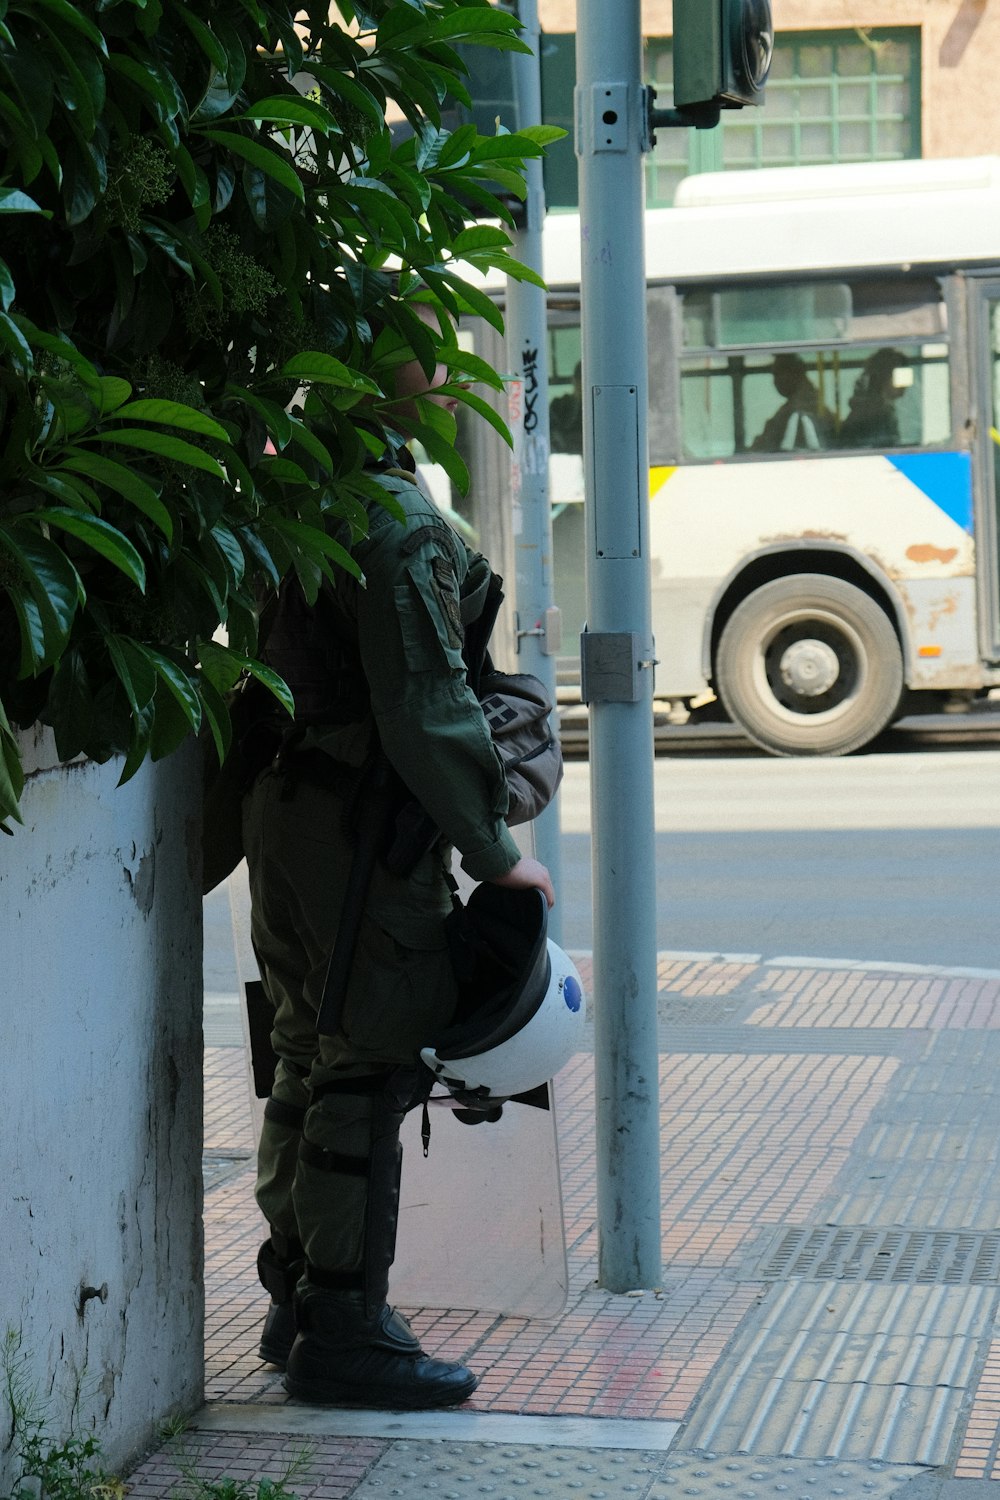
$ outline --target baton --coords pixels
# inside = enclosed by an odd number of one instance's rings
[[[334,1035],[339,1029],[370,885],[377,857],[385,842],[396,799],[395,775],[384,752],[380,752],[374,766],[370,783],[362,799],[362,817],[358,820],[357,837],[335,941],[324,980],[316,1022],[316,1031],[322,1035]]]

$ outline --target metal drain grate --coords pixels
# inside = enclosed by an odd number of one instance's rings
[[[1000,1284],[1000,1233],[909,1231],[843,1227],[796,1228],[783,1231],[760,1258],[751,1277],[767,1281],[808,1280],[857,1281],[916,1284],[967,1285]]]

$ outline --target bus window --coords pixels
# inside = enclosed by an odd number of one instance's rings
[[[729,360],[706,356],[700,359],[685,360],[682,368],[681,389],[681,421],[684,457],[696,459],[717,459],[729,457],[746,447],[742,417],[742,385],[745,362],[740,356]],[[737,407],[740,414],[739,432],[737,428]]]
[[[909,338],[944,337],[947,332],[946,307],[940,285],[935,279],[923,278],[903,281],[877,279],[857,281],[852,287],[852,313],[850,336],[853,340],[889,343]]]
[[[581,334],[578,309],[572,322],[559,322],[549,328],[548,361],[548,391],[550,426],[550,448],[553,453],[582,455],[581,352]]]
[[[777,286],[770,314],[762,288],[696,289],[685,294],[682,318],[681,414],[683,458],[713,461],[744,454],[815,453],[836,449],[871,450],[945,443],[951,434],[945,306],[937,280],[867,282]],[[809,335],[813,348],[798,342],[798,335]],[[744,347],[732,347],[737,335]]]
[[[561,310],[557,304],[550,306],[548,391],[550,434],[549,483],[554,527],[566,506],[579,507],[584,497],[581,372],[582,345],[578,301]],[[560,529],[562,534],[575,523],[567,520]],[[579,608],[583,608],[581,592]]]
[[[906,343],[853,354],[850,360],[842,359],[838,370],[837,395],[834,409],[837,425],[837,446],[842,449],[872,449],[930,446],[947,442],[952,435],[947,345],[936,343]]]
[[[647,426],[649,451],[652,464],[661,464],[677,450],[678,371],[677,358],[679,300],[673,287],[652,284],[647,290],[648,376]]]
[[[713,325],[712,294],[708,291],[696,290],[684,294],[682,304],[682,344],[685,349],[694,349],[711,347],[714,342],[712,331]]]
[[[839,449],[873,449],[941,444],[950,440],[951,426],[947,345],[910,343],[864,350],[782,351],[772,357],[745,355],[686,358],[682,367],[681,410],[684,458],[718,460],[742,454],[808,453]]]
[[[583,445],[582,430],[583,413],[582,406],[582,363],[578,360],[574,367],[571,387],[551,400],[549,413],[550,421],[550,445],[552,453],[563,454],[581,454]]]
[[[800,354],[785,352],[775,356],[768,370],[773,387],[767,398],[770,404],[776,396],[781,398],[781,404],[768,417],[749,445],[752,452],[818,451],[830,447],[834,436],[834,421],[826,399],[820,361],[807,362]],[[755,372],[749,384],[751,394],[760,392],[759,372]]]
[[[711,327],[713,344],[720,348],[758,345],[825,342],[845,338],[851,322],[851,290],[845,283],[800,283],[775,288],[754,286],[722,290],[712,294]]]
[[[557,296],[549,299],[549,363],[548,386],[552,497],[555,502],[583,499],[582,462],[582,348],[579,301]],[[676,356],[672,325],[677,303],[673,288],[650,286],[647,295],[648,345],[648,431],[650,451],[657,463],[676,445]],[[563,461],[569,455],[581,461],[576,466]]]

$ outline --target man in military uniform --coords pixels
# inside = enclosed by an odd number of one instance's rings
[[[317,1035],[315,1019],[351,876],[359,828],[369,815],[366,789],[378,748],[413,797],[425,809],[473,879],[517,888],[538,887],[554,901],[545,866],[522,856],[504,822],[507,800],[504,772],[462,661],[463,621],[473,617],[490,576],[487,563],[462,543],[429,498],[404,477],[391,481],[403,521],[372,504],[369,535],[353,549],[366,584],[343,573],[310,609],[294,580],[285,582],[267,639],[265,658],[290,683],[296,698],[295,745],[259,775],[244,805],[244,841],[250,873],[253,940],[264,987],[275,1012],[272,1038],[278,1064],[259,1149],[257,1200],[271,1228],[257,1265],[272,1299],[261,1342],[261,1357],[286,1368],[285,1388],[299,1399],[418,1408],[464,1401],[478,1383],[469,1369],[425,1356],[404,1318],[387,1305],[388,1272],[394,1253],[401,1152],[398,1132],[411,1096],[417,1052],[451,1019],[457,997],[442,925],[451,907],[442,844],[423,853],[408,874],[395,874],[378,861],[370,882],[336,1034]],[[447,371],[440,365],[430,383],[416,361],[397,371],[395,395],[404,418],[407,401],[445,382]]]

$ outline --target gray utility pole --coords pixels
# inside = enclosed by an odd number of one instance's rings
[[[560,646],[559,612],[554,603],[552,529],[548,471],[549,439],[546,295],[542,288],[508,278],[506,305],[507,347],[515,376],[509,387],[509,424],[514,441],[512,466],[513,526],[516,563],[517,630],[520,665],[545,683],[554,704],[556,697],[556,655]],[[532,48],[532,55],[511,54],[519,128],[542,123],[537,0],[518,0],[518,14],[523,26],[522,37]],[[514,235],[513,255],[542,275],[542,235],[545,212],[542,163],[536,158],[527,163],[527,195],[523,222]],[[536,856],[549,868],[558,897],[561,883],[560,809],[558,795],[534,823]],[[561,930],[559,899],[548,920],[550,936],[559,943]]]
[[[647,378],[642,152],[648,140],[647,101],[641,78],[640,0],[578,0],[576,146],[580,167],[584,428],[588,625],[581,639],[584,699],[589,703],[594,919],[594,989],[599,1283],[615,1292],[652,1287],[660,1280],[661,1260],[654,813],[653,678],[648,531]]]

